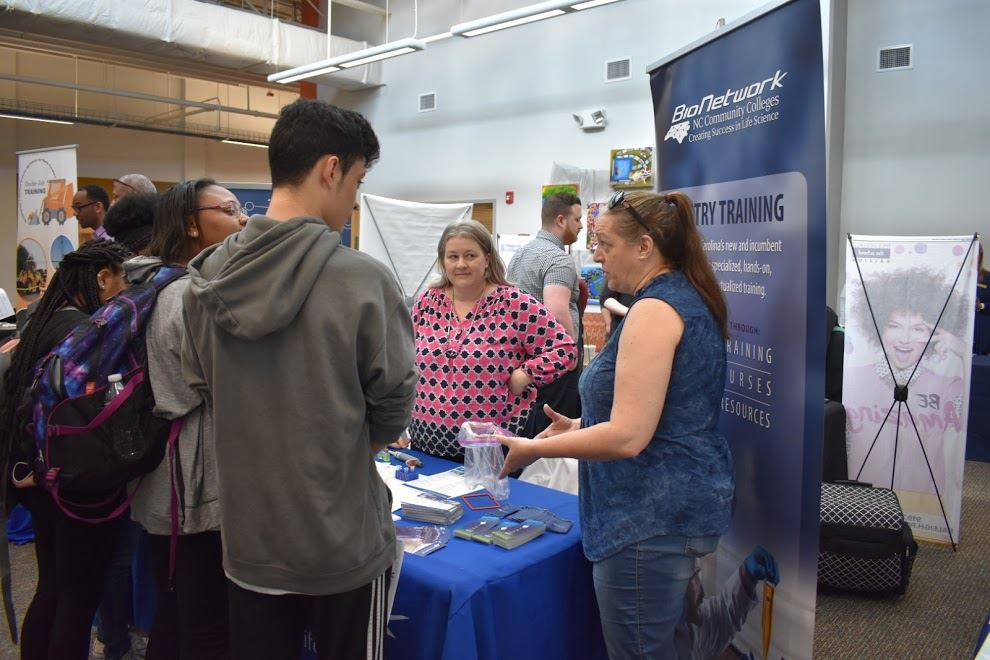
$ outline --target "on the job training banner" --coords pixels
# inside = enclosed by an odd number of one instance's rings
[[[72,198],[76,191],[77,179],[75,146],[18,152],[18,177],[16,275],[17,307],[22,308],[40,297],[65,254],[75,249],[78,242],[78,225],[72,207]]]
[[[705,575],[706,592],[717,594],[759,546],[777,560],[780,576],[776,591],[758,585],[751,609],[738,619],[716,623],[716,628],[742,625],[741,631],[725,640],[745,655],[810,659],[813,645],[821,465],[825,331],[825,171],[823,73],[819,0],[797,0],[775,5],[756,17],[747,17],[654,67],[651,72],[657,138],[659,190],[683,190],[695,203],[695,218],[729,306],[728,372],[719,429],[730,439],[736,468],[736,504],[732,526],[716,553],[714,575]]]

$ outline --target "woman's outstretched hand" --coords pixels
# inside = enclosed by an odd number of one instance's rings
[[[549,404],[544,404],[543,413],[552,421],[549,426],[536,436],[536,438],[548,438],[580,428],[580,420],[569,418],[553,410]]]
[[[532,447],[533,441],[527,438],[500,436],[495,436],[497,440],[507,447],[509,451],[505,458],[504,464],[498,478],[504,478],[514,471],[525,468],[539,458]]]

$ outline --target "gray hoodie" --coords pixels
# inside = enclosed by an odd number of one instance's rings
[[[182,298],[190,283],[189,276],[184,276],[165,287],[158,295],[146,329],[148,374],[155,398],[154,414],[167,419],[183,418],[183,425],[177,442],[174,460],[170,463],[167,453],[156,469],[141,479],[131,505],[131,517],[152,534],[171,535],[171,496],[173,484],[181,507],[179,511],[179,531],[181,535],[220,530],[220,509],[217,491],[214,438],[211,415],[199,391],[191,388],[183,379],[180,359],[183,333]],[[127,261],[124,265],[129,282],[135,284],[146,281],[163,262],[160,258],[142,256]]]
[[[368,256],[340,245],[340,237],[317,218],[301,217],[282,222],[254,215],[243,230],[199,255],[189,265],[192,282],[184,297],[185,332],[182,357],[185,379],[212,399],[222,520],[224,566],[228,576],[245,587],[317,595],[341,593],[368,584],[390,566],[394,557],[394,532],[386,488],[376,472],[371,442],[393,442],[408,423],[416,380],[411,322],[395,280],[384,266]]]

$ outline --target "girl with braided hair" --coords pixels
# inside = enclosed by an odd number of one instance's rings
[[[38,571],[37,588],[24,620],[21,643],[21,658],[27,660],[38,658],[84,658],[88,656],[90,626],[102,593],[103,580],[108,569],[115,522],[95,525],[73,520],[59,510],[47,492],[37,486],[30,466],[34,451],[24,431],[27,421],[19,409],[26,390],[31,384],[37,362],[42,358],[77,325],[84,322],[102,305],[126,287],[122,262],[131,255],[123,245],[108,241],[94,241],[86,244],[65,256],[23,330],[3,380],[2,415],[0,419],[0,464],[2,468],[4,493],[11,493],[30,510],[34,522]]]

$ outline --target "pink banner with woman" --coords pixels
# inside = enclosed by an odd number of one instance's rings
[[[849,477],[895,490],[916,538],[942,543],[958,543],[975,308],[977,246],[973,236],[929,237],[888,237],[850,236],[846,264],[843,403],[847,412],[847,445]]]

